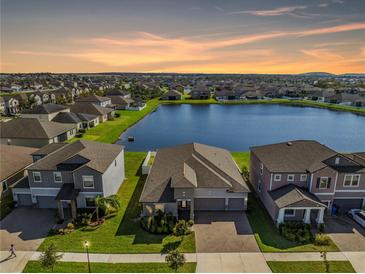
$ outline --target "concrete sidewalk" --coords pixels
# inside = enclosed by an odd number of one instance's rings
[[[321,257],[319,252],[290,252],[284,253],[262,253],[265,258],[266,261],[322,261],[323,259]],[[345,261],[349,259],[341,252],[328,252],[327,255],[327,260],[332,261]]]
[[[21,273],[23,270],[25,266],[32,256],[34,252],[28,251],[16,251],[17,257],[11,258],[9,260],[9,252],[7,251],[0,251],[0,273]]]

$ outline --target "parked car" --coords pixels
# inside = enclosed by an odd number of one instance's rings
[[[351,209],[348,213],[350,216],[352,218],[363,227],[365,228],[365,212],[364,210],[356,209]]]

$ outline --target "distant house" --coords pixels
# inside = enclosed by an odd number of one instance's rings
[[[62,142],[70,139],[76,135],[76,129],[75,125],[69,124],[63,124],[54,122],[44,121],[34,118],[17,118],[7,122],[0,123],[0,138],[1,144],[17,145],[21,146],[36,147],[41,147],[48,144],[53,143]]]
[[[19,100],[14,97],[10,96],[6,96],[2,97],[4,100],[4,113],[7,115],[13,115],[17,114],[20,110],[20,105]]]
[[[101,107],[106,107],[111,105],[111,99],[108,97],[104,97],[96,95],[93,94],[85,97],[81,97],[74,101],[77,103],[82,103],[93,104],[97,105]]]
[[[120,96],[124,98],[131,98],[131,93],[127,91],[121,90],[116,88],[114,89],[113,89],[107,92],[106,95],[107,97],[114,96]]]
[[[3,97],[1,95],[0,97],[0,114],[5,114],[5,101]]]
[[[365,153],[341,154],[315,141],[305,140],[287,142],[254,147],[251,148],[250,180],[258,195],[273,220],[279,224],[288,220],[301,220],[306,223],[315,222],[319,224],[323,223],[326,210],[330,213],[334,206],[338,212],[344,213],[353,208],[361,208],[365,206],[365,178],[364,174],[365,168]]]
[[[113,117],[114,110],[110,108],[101,107],[101,106],[91,103],[76,103],[70,106],[70,111],[76,113],[83,113],[87,114],[96,115],[98,118],[100,123],[104,122]]]
[[[60,113],[63,112],[68,112],[70,111],[69,107],[62,105],[58,104],[48,103],[49,104],[38,105],[31,109],[26,109],[22,111],[22,117],[25,118],[35,118],[39,119],[43,121],[50,121]]]
[[[241,100],[241,96],[242,92],[233,90],[222,89],[224,90],[219,90],[215,92],[215,97],[217,101],[234,101]]]
[[[51,120],[54,122],[62,123],[67,124],[74,124],[78,131],[79,130],[84,129],[88,129],[97,126],[99,123],[99,117],[96,115],[88,114],[84,113],[64,112],[60,112]]]
[[[121,110],[122,109],[127,109],[135,102],[133,99],[124,97],[122,96],[112,95],[108,97],[111,99],[111,102],[115,109]]]
[[[206,100],[211,98],[211,91],[206,87],[196,87],[192,89],[190,93],[191,97],[191,99],[202,100]]]
[[[13,198],[18,206],[34,206],[40,208],[57,208],[61,220],[71,217],[76,218],[77,212],[77,208],[95,208],[95,198],[98,196],[107,196],[116,194],[125,177],[124,164],[124,150],[122,146],[113,144],[107,144],[83,140],[70,144],[50,144],[33,153],[33,157],[34,163],[27,168],[28,176],[14,185],[13,190]]]
[[[35,152],[37,149],[35,148],[19,146],[11,146],[3,144],[0,144],[0,155],[1,153],[0,162],[0,195],[1,199],[4,195],[8,195],[10,187],[16,182],[26,176],[25,168],[33,162],[32,159],[31,153]]]
[[[149,173],[140,198],[143,207],[142,214],[146,216],[155,214],[157,209],[165,212],[169,212],[181,219],[194,219],[194,213],[197,211],[242,211],[247,209],[247,197],[249,189],[231,155],[227,150],[197,143],[192,143],[168,148],[159,149],[156,154]]]
[[[161,96],[161,99],[164,100],[180,100],[182,99],[182,95],[179,91],[175,90],[171,90],[167,92]]]

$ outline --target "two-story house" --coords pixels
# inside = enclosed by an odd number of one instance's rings
[[[58,104],[48,103],[49,104],[38,105],[31,109],[24,109],[22,112],[22,117],[25,118],[36,118],[42,121],[50,121],[60,113],[63,112],[70,112],[70,111],[69,107],[62,105]]]
[[[107,107],[111,105],[111,99],[108,97],[104,97],[93,94],[85,97],[81,97],[74,101],[77,103],[88,103],[95,104],[101,107]]]
[[[158,210],[169,212],[181,219],[194,219],[195,212],[200,211],[239,211],[246,210],[247,206],[247,200],[249,189],[231,155],[227,150],[220,148],[197,143],[191,143],[168,148],[158,149],[139,200],[143,206],[142,215],[153,215]]]
[[[124,162],[124,150],[123,146],[112,144],[107,144],[90,141],[81,140],[71,144],[61,143],[50,144],[40,149],[32,154],[34,163],[27,168],[28,176],[16,183],[13,188],[13,198],[18,206],[34,206],[40,208],[58,208],[60,220],[65,219],[65,213],[70,212],[72,218],[76,218],[76,212],[77,208],[82,208],[95,207],[95,197],[100,196],[107,196],[116,194],[125,177]],[[66,208],[70,209],[67,211],[63,210]]]
[[[360,208],[365,206],[365,153],[341,154],[315,141],[305,140],[294,141],[261,146],[251,148],[250,180],[263,204],[274,221],[280,223],[289,220],[303,220],[306,224],[314,221],[318,224],[322,223],[326,209],[332,210],[334,206],[338,212],[343,213],[352,208]]]

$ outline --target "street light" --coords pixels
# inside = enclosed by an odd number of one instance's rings
[[[91,273],[90,263],[89,256],[89,247],[90,245],[88,241],[86,241],[85,240],[84,245],[86,249],[87,254],[88,268],[88,272]]]

